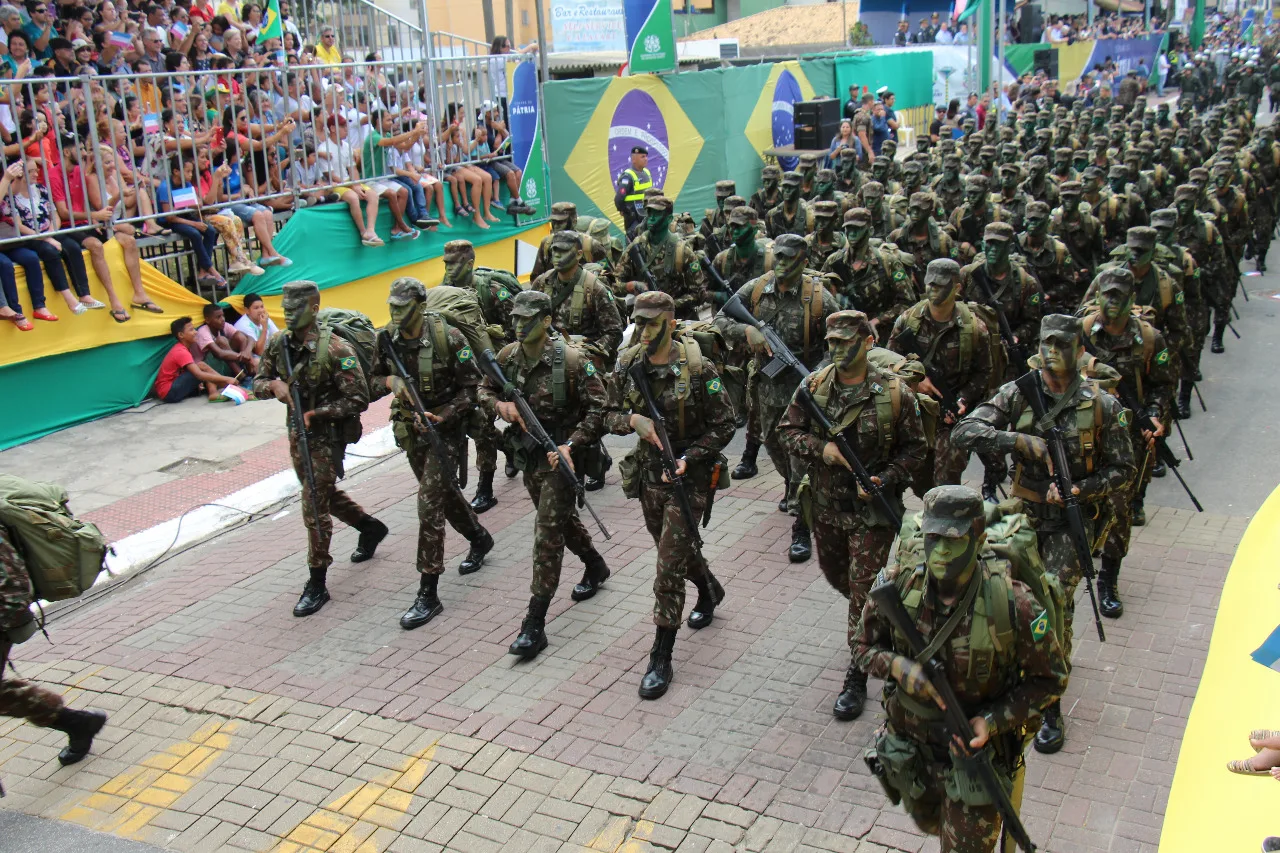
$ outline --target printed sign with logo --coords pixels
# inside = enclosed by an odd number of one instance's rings
[[[538,83],[536,62],[526,61],[507,63],[509,101],[508,106],[513,165],[523,173],[521,192],[524,201],[536,210],[535,217],[543,217],[549,214],[544,170],[543,143],[539,118]]]
[[[676,53],[671,0],[624,0],[629,73],[635,74],[673,71],[676,67]]]
[[[625,26],[625,16],[622,0],[552,0],[551,9],[553,42],[558,53],[624,51],[627,45]]]

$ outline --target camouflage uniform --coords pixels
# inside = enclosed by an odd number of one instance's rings
[[[695,519],[700,519],[707,503],[713,469],[724,462],[720,452],[734,436],[734,413],[717,372],[709,358],[698,356],[699,365],[691,362],[690,351],[698,346],[687,336],[672,342],[671,362],[660,365],[644,363],[649,385],[667,425],[674,455],[688,462],[684,482]],[[656,626],[677,629],[683,618],[686,576],[703,592],[711,583],[710,573],[683,518],[673,487],[664,481],[662,455],[651,443],[641,440],[627,458],[634,476],[645,524],[657,548],[653,619]],[[639,343],[623,351],[608,381],[608,401],[604,422],[610,434],[632,435],[631,414],[650,417],[649,409],[627,370],[644,354]],[[671,308],[657,295],[644,294],[636,303],[637,317],[654,317]]]
[[[1028,216],[1033,223],[1045,223],[1045,228],[1025,231],[1017,236],[1017,249],[1029,270],[1035,275],[1045,295],[1044,308],[1046,312],[1074,313],[1082,295],[1079,272],[1065,243],[1049,234],[1046,229],[1050,211],[1048,205],[1039,201],[1032,201],[1027,208]]]
[[[287,346],[294,373],[292,381],[300,387],[303,408],[313,412],[308,442],[315,484],[314,497],[307,482],[294,418],[286,414],[291,459],[302,488],[303,520],[308,532],[308,562],[313,582],[322,586],[332,559],[329,551],[334,517],[364,533],[367,528],[382,526],[336,485],[342,476],[346,440],[336,434],[338,422],[357,417],[367,408],[370,400],[369,387],[354,348],[336,334],[329,335],[327,356],[317,351],[322,336],[314,323],[301,340],[292,331],[275,336],[266,347],[253,384],[254,394],[261,398],[272,397],[271,380],[291,381],[285,372],[281,347]],[[285,300],[306,298],[308,292],[318,295],[318,289],[293,282],[285,286]]]
[[[530,363],[519,343],[508,344],[497,356],[506,379],[522,391],[536,417],[557,445],[570,441],[574,446],[586,446],[598,441],[603,433],[602,415],[606,391],[592,360],[559,337],[548,337],[542,355]],[[584,560],[596,553],[590,536],[579,518],[573,491],[558,472],[552,470],[542,449],[522,450],[516,451],[517,464],[523,472],[524,484],[538,513],[534,529],[532,595],[549,601],[557,588],[565,547]],[[478,392],[480,403],[492,412],[503,391],[487,376]],[[517,298],[516,312],[519,317],[523,303],[551,309],[548,297],[528,291]],[[563,386],[557,391],[557,377],[563,373]]]
[[[28,628],[33,618],[28,608],[32,600],[31,583],[24,560],[14,546],[11,532],[0,523],[0,716],[24,718],[38,727],[53,727],[64,707],[62,696],[25,680],[5,677],[5,670],[12,644],[9,633]]]
[[[916,358],[947,387],[937,387],[940,392],[953,394],[958,405],[963,404],[966,410],[987,396],[992,370],[989,329],[964,303],[956,302],[951,318],[942,322],[935,320],[929,311],[930,303],[926,297],[898,318],[889,339],[888,348],[900,354]],[[955,447],[950,440],[952,426],[941,420],[936,431],[933,463],[934,485],[958,484],[968,461],[968,452]],[[929,276],[951,276],[953,283],[959,276],[959,268],[954,261],[940,259],[930,263]]]
[[[388,326],[391,343],[418,391],[426,411],[442,419],[433,425],[448,447],[450,467],[465,459],[465,429],[468,415],[474,407],[480,377],[475,365],[475,356],[461,332],[446,323],[437,312],[426,311],[420,337],[406,340],[395,323]],[[403,449],[419,486],[417,503],[419,528],[416,568],[420,574],[440,575],[443,571],[445,520],[470,542],[486,536],[474,509],[451,486],[448,479],[457,472],[448,470],[415,423],[415,411],[396,397],[391,404],[391,422],[397,446]],[[389,358],[380,350],[370,383],[376,388],[385,386],[389,377],[398,375]],[[412,299],[410,289],[393,287],[391,299]],[[442,340],[447,351],[439,351]]]
[[[532,282],[530,289],[546,293],[551,297],[553,308],[553,329],[572,341],[573,345],[590,357],[598,370],[604,370],[614,362],[625,330],[612,292],[599,281],[594,274],[582,268],[579,263],[569,281],[560,281],[556,269],[550,269]]]
[[[1113,253],[1113,261],[1102,266],[1099,272],[1122,267],[1136,273],[1132,265],[1132,259],[1145,253],[1152,253],[1152,259],[1144,276],[1136,281],[1135,304],[1151,311],[1150,322],[1162,333],[1170,348],[1170,353],[1180,376],[1179,355],[1189,347],[1192,337],[1188,323],[1184,294],[1181,288],[1155,259],[1156,234],[1154,229],[1144,226],[1130,229],[1126,238],[1127,246]],[[1085,304],[1090,305],[1096,298],[1098,281],[1096,277],[1085,297]]]
[[[877,573],[885,566],[898,529],[862,494],[854,475],[839,464],[827,464],[823,457],[825,445],[834,438],[814,421],[795,395],[778,426],[781,442],[792,455],[808,464],[809,478],[808,499],[819,566],[829,583],[849,601],[847,635],[852,648],[866,596]],[[902,494],[926,463],[928,451],[917,402],[904,380],[868,365],[864,380],[852,386],[841,383],[834,364],[819,369],[806,380],[809,391],[872,477],[878,477],[888,502],[902,515]],[[827,339],[838,337],[860,341],[871,333],[870,323],[862,312],[840,311],[827,317]],[[865,676],[851,667],[844,691],[854,690],[856,698],[842,696],[834,712],[839,719],[852,719],[859,715],[866,697]]]
[[[1215,321],[1221,321],[1221,327],[1215,326],[1214,332],[1219,341],[1225,329],[1230,310],[1230,300],[1225,298],[1229,284],[1237,273],[1232,267],[1221,232],[1214,223],[1193,208],[1199,193],[1192,185],[1181,185],[1175,191],[1175,204],[1180,214],[1175,233],[1178,244],[1185,246],[1192,256],[1199,270],[1199,282],[1203,316],[1199,322],[1207,334],[1211,311],[1216,313]],[[1204,338],[1199,336],[1200,345],[1196,350],[1191,366],[1198,382],[1200,355]],[[1197,327],[1193,326],[1193,336]]]
[[[617,282],[644,281],[643,272],[637,266],[632,252],[637,253],[660,290],[672,296],[676,304],[677,319],[696,319],[698,308],[706,299],[699,261],[693,248],[688,242],[664,229],[660,231],[662,239],[655,245],[652,232],[645,229],[632,242],[635,248],[624,253],[617,270]],[[663,214],[670,218],[672,210],[671,202],[663,197],[657,196],[646,201],[646,207],[650,215]]]
[[[996,210],[988,201],[989,181],[981,175],[971,175],[966,179],[965,186],[966,203],[952,210],[949,222],[950,229],[958,245],[958,260],[968,264],[978,252],[986,225],[995,220]]]
[[[1092,278],[1098,265],[1103,262],[1106,253],[1101,224],[1085,209],[1079,206],[1082,196],[1082,185],[1075,180],[1064,182],[1060,187],[1062,206],[1052,211],[1049,232],[1066,244],[1077,269],[1083,271],[1082,277]]]
[[[782,175],[781,169],[775,165],[769,165],[762,168],[762,186],[752,194],[748,204],[756,213],[758,218],[763,219],[772,208],[781,203],[781,193],[778,185]]]
[[[923,290],[923,274],[929,263],[937,258],[953,258],[957,251],[953,239],[946,229],[932,217],[937,208],[937,202],[930,192],[913,193],[908,202],[908,220],[889,235],[889,241],[897,245],[899,249],[912,255],[915,262],[912,268],[912,273],[916,291]]]
[[[801,179],[797,172],[788,172],[783,175],[781,184],[782,200],[764,215],[766,235],[775,240],[783,234],[794,234],[803,237],[812,230],[813,216],[809,205],[801,199]],[[787,210],[788,204],[794,205],[793,212],[788,214]]]
[[[555,233],[562,230],[575,230],[578,217],[576,205],[571,202],[554,202],[550,215],[550,232],[541,240],[530,276],[531,281],[552,267],[550,256],[551,240]],[[581,237],[585,254],[589,256],[593,254],[590,244],[592,239],[583,233]]]
[[[971,644],[977,614],[975,606],[960,616],[950,636],[935,654],[967,717],[982,716],[987,720],[993,762],[1007,787],[1020,769],[1024,733],[1038,714],[1066,690],[1067,670],[1064,652],[1037,599],[1020,581],[1008,583],[1015,643],[1007,652],[977,653]],[[924,832],[940,836],[942,853],[992,853],[1000,837],[1001,821],[995,805],[967,805],[952,783],[956,772],[949,750],[949,740],[937,706],[910,695],[897,680],[888,680],[882,697],[887,719],[877,736],[876,751],[887,776],[914,790],[894,786],[903,797],[903,807]],[[865,605],[854,645],[854,661],[863,672],[876,678],[907,680],[913,652],[870,601]],[[895,585],[919,632],[932,639],[956,609],[941,602],[934,590],[934,582],[925,566],[900,565],[884,571],[884,581]],[[924,530],[954,537],[972,531],[973,520],[981,515],[981,497],[970,490],[952,487],[934,490],[926,496]],[[991,586],[990,578],[1003,562],[989,551],[968,582],[980,585],[975,599]],[[907,756],[914,756],[920,763],[913,768]]]
[[[835,226],[839,221],[838,217],[842,215],[837,202],[831,201],[818,201],[813,204],[815,219],[815,230],[804,238],[808,246],[807,264],[810,269],[822,269],[828,257],[843,250],[847,242],[842,231]]]
[[[869,237],[870,213],[863,208],[854,208],[846,213],[844,223],[847,245],[843,251],[829,256],[821,271],[834,291],[836,304],[842,309],[860,310],[874,321],[879,341],[883,342],[897,317],[913,303],[915,297],[914,284],[894,244],[873,243]]]
[[[933,181],[931,190],[938,200],[940,209],[944,211],[953,211],[959,208],[964,203],[965,193],[965,183],[959,176],[960,158],[954,155],[947,155],[943,161],[944,169],[942,174]]]

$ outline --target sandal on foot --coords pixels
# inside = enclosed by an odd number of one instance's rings
[[[105,304],[99,301],[94,298],[90,297],[89,301],[84,301],[83,299],[79,302],[87,309],[94,310],[103,309],[107,307]]]
[[[5,319],[7,319],[14,323],[17,329],[24,332],[34,330],[34,325],[23,315],[17,314],[13,316]]]
[[[110,315],[115,322],[122,324],[129,321],[132,317],[123,309],[116,310],[111,310]]]
[[[72,314],[77,316],[86,313],[89,309],[84,303],[76,302],[75,305],[70,307]]]
[[[151,300],[147,300],[142,302],[131,302],[129,307],[157,314],[164,314],[164,310]]]
[[[1270,769],[1266,769],[1260,770],[1253,767],[1251,759],[1245,759],[1233,760],[1227,763],[1227,768],[1230,772],[1242,775],[1248,775],[1263,776],[1270,775]]]
[[[54,314],[46,308],[41,308],[33,311],[32,317],[43,321],[52,322],[58,321],[58,316]]]
[[[1256,752],[1260,751],[1263,747],[1252,745],[1257,742],[1280,739],[1280,730],[1263,730],[1259,729],[1251,732],[1249,736],[1249,740]]]

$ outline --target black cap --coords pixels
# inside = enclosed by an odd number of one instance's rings
[[[647,155],[649,153],[647,147],[640,145],[632,147],[631,152],[633,154],[643,154]]]

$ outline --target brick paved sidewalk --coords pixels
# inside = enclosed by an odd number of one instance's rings
[[[775,511],[781,482],[771,467],[719,500],[706,551],[729,593],[712,627],[680,631],[675,653],[676,684],[663,700],[645,703],[635,694],[652,638],[653,547],[636,510],[613,486],[591,497],[616,535],[601,547],[615,574],[593,601],[575,604],[567,596],[582,567],[569,555],[548,626],[550,648],[530,664],[505,654],[527,604],[532,511],[518,480],[498,479],[499,506],[482,517],[499,543],[482,572],[462,578],[453,571],[465,543],[449,531],[442,617],[423,629],[405,633],[396,621],[415,593],[416,490],[404,463],[394,460],[355,478],[351,493],[393,528],[374,561],[355,567],[340,559],[330,574],[331,605],[304,621],[288,615],[305,576],[305,540],[297,506],[185,553],[52,625],[53,647],[36,640],[21,648],[21,674],[64,689],[75,706],[105,708],[113,713],[92,757],[65,770],[54,759],[62,736],[12,721],[0,722],[0,774],[11,794],[4,805],[181,850],[681,850],[934,850],[899,808],[890,807],[860,759],[880,716],[875,702],[857,723],[837,723],[829,710],[846,668],[845,603],[821,578],[815,562],[794,566],[784,556],[790,519]],[[1120,583],[1127,615],[1109,624],[1105,647],[1083,624],[1068,694],[1068,743],[1062,754],[1030,757],[1024,817],[1034,840],[1051,851],[1155,851],[1180,739],[1204,662],[1221,585],[1246,520],[1148,506],[1149,524],[1138,531]],[[356,535],[343,527],[335,537],[335,554],[348,554]]]

